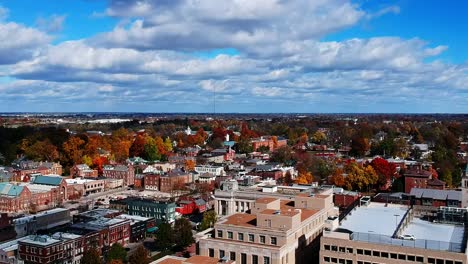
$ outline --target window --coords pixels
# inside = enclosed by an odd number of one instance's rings
[[[231,260],[235,261],[236,259],[236,252],[230,252],[230,260]]]
[[[381,252],[381,257],[384,258],[388,258],[389,254],[386,252]]]
[[[260,236],[260,243],[265,243],[265,236]]]
[[[330,250],[330,245],[324,245],[324,249],[326,250]]]
[[[373,251],[373,256],[378,257],[380,257],[380,252],[378,251]]]
[[[277,238],[275,237],[271,237],[271,244],[273,245],[277,245]]]
[[[398,254],[398,259],[402,260],[406,260],[406,255],[402,254]]]
[[[256,255],[252,255],[252,264],[258,264],[258,256]]]
[[[370,256],[371,256],[371,251],[369,250],[365,250],[364,253],[365,255]]]
[[[264,256],[263,259],[263,261],[264,259],[263,264],[270,264],[270,258],[266,256]]]
[[[437,259],[437,264],[444,264],[444,260],[442,259]]]
[[[357,249],[357,254],[362,255],[363,255],[363,250],[361,249]]]
[[[244,234],[242,233],[238,233],[238,240],[243,241],[244,239]]]
[[[353,252],[353,248],[347,248],[347,252],[352,254]]]
[[[214,249],[213,248],[209,248],[209,257],[214,257]]]
[[[338,247],[334,245],[332,247],[331,245],[331,250],[334,251],[338,251]]]
[[[330,257],[324,257],[324,261],[326,262],[330,262]]]
[[[395,253],[390,253],[391,258],[393,259],[397,259],[397,254]]]
[[[421,256],[416,256],[416,261],[418,262],[422,262],[420,263],[424,262],[424,258]]]
[[[241,263],[239,264],[246,264],[247,262],[247,255],[245,253],[241,253]]]
[[[339,252],[345,252],[345,248],[343,247],[339,247]]]
[[[228,232],[228,239],[233,239],[233,232],[229,231]]]
[[[220,238],[224,237],[223,236],[223,231],[222,230],[218,230],[217,232],[217,236]]]
[[[219,258],[223,258],[225,255],[225,251],[223,250],[219,250]]]
[[[338,263],[341,264],[345,264],[345,260],[343,259],[338,259]]]
[[[433,264],[435,264],[436,263],[434,258],[428,258],[428,263]]]
[[[354,262],[351,260],[346,260],[346,264],[352,264]]]
[[[415,261],[415,256],[411,255],[408,255],[407,258],[408,261]]]

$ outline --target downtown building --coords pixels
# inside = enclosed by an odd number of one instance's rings
[[[468,209],[452,207],[439,207],[435,213],[431,211],[426,213],[419,211],[414,207],[403,205],[369,202],[368,196],[360,200],[360,205],[356,207],[341,220],[337,219],[330,219],[330,228],[324,232],[320,242],[320,263],[359,264],[371,264],[375,263],[388,264],[418,263],[441,264],[468,264],[467,232],[468,220]]]
[[[114,179],[122,179],[123,181],[123,186],[130,186],[134,185],[135,177],[135,171],[133,166],[131,165],[105,165],[103,169],[103,175],[105,178]]]
[[[318,239],[321,235],[329,218],[338,216],[338,212],[333,203],[333,194],[324,195],[309,193],[303,193],[296,195],[292,195],[291,199],[282,199],[275,197],[264,197],[256,199],[250,206],[250,213],[236,213],[223,218],[217,222],[210,233],[200,234],[199,243],[199,255],[222,259],[231,260],[241,264],[267,264],[310,263],[314,259],[318,259]]]

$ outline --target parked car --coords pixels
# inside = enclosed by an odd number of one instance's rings
[[[415,240],[415,239],[414,235],[406,234],[404,235],[400,235],[399,238],[405,240]]]

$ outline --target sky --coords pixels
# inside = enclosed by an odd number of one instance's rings
[[[468,113],[468,15],[468,1],[444,0],[355,0],[86,0],[0,0],[0,112],[114,112],[299,113]]]

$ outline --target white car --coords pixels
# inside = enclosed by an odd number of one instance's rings
[[[406,234],[404,235],[400,235],[399,238],[405,240],[415,240],[415,239],[414,235]]]

